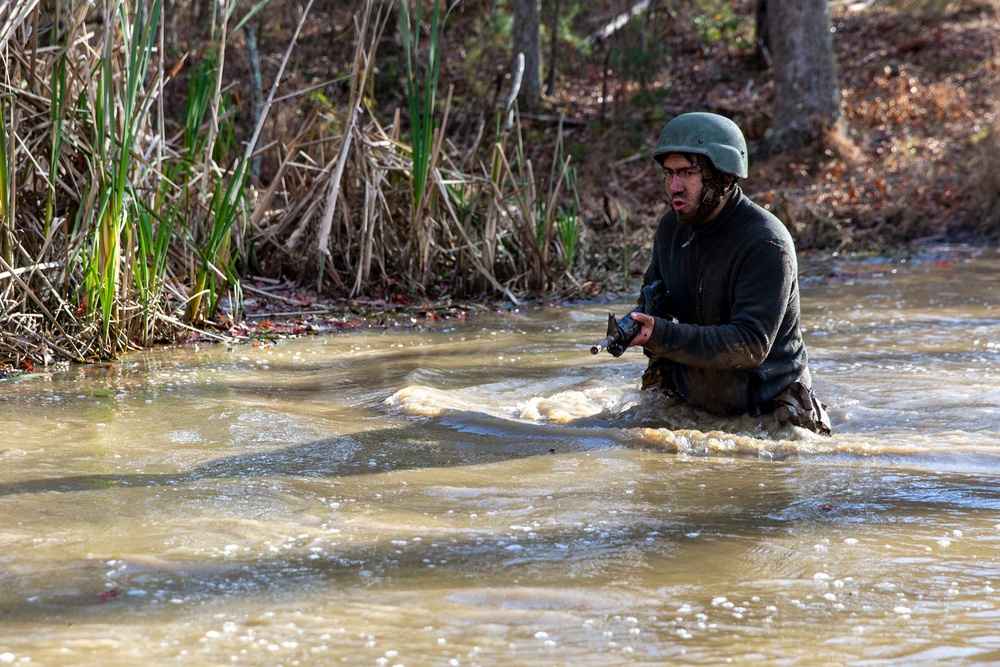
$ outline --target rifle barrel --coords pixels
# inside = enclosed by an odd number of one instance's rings
[[[591,353],[594,355],[598,354],[603,350],[607,348],[610,345],[614,343],[614,336],[609,336],[604,339],[590,348]]]

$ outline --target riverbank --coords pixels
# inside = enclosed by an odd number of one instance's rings
[[[630,303],[636,298],[640,285],[639,280],[629,288],[614,287],[605,289],[589,284],[583,292],[568,292],[557,298],[536,298],[517,303],[498,299],[480,302],[464,301],[428,303],[395,303],[372,299],[330,300],[315,292],[301,291],[288,283],[268,289],[249,289],[254,296],[245,301],[245,315],[241,322],[226,328],[220,327],[217,333],[237,342],[252,344],[301,336],[318,335],[357,330],[417,329],[438,326],[443,322],[455,321],[460,323],[475,317],[494,313],[538,311],[550,308],[571,308],[603,303],[615,305]],[[925,267],[941,271],[997,254],[997,247],[985,244],[953,244],[921,243],[883,253],[856,251],[847,252],[802,251],[799,258],[800,282],[804,291],[817,287],[880,280],[902,268]],[[602,336],[604,323],[595,321],[595,341]]]
[[[315,291],[299,288],[289,281],[259,280],[246,283],[242,317],[235,320],[225,316],[201,328],[183,329],[173,340],[159,342],[155,347],[178,347],[208,344],[271,346],[293,338],[357,331],[419,330],[445,326],[450,322],[460,325],[480,316],[501,313],[522,313],[551,309],[584,307],[607,302],[612,311],[634,301],[639,287],[639,278],[631,287],[587,285],[555,296],[528,298],[513,304],[509,299],[429,301],[414,303],[398,298],[392,302],[382,299],[333,299]],[[880,280],[902,268],[927,266],[940,271],[996,254],[997,247],[985,244],[953,244],[921,243],[883,253],[856,251],[799,251],[800,283],[804,292],[820,286]],[[17,367],[9,365],[0,368],[0,381],[30,373],[60,372],[69,368],[69,362],[50,357],[40,363],[26,362]],[[602,337],[604,321],[594,321],[594,341]],[[98,366],[107,362],[94,361]]]
[[[290,339],[350,332],[429,329],[450,325],[461,326],[478,317],[500,313],[521,314],[549,309],[578,308],[608,302],[610,311],[621,310],[635,299],[639,286],[638,279],[631,287],[586,285],[579,289],[551,297],[525,299],[516,303],[504,299],[431,301],[415,303],[377,299],[333,299],[313,290],[302,289],[287,281],[257,280],[246,284],[243,316],[236,320],[225,317],[202,328],[183,329],[172,341],[162,341],[153,347],[169,348],[192,345],[273,346]],[[856,251],[799,251],[800,283],[805,296],[812,289],[882,280],[902,269],[926,267],[933,271],[947,271],[959,265],[996,255],[997,247],[985,244],[953,244],[921,243],[883,253]],[[70,362],[50,357],[40,363],[28,362],[0,367],[0,381],[35,373],[65,372]],[[603,336],[604,321],[594,320],[594,342]],[[107,365],[105,361],[93,361],[94,365]]]

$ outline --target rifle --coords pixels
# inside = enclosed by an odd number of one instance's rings
[[[595,355],[605,348],[613,357],[620,357],[641,330],[641,325],[630,316],[633,311],[653,316],[662,316],[662,311],[670,294],[662,280],[657,280],[642,288],[642,296],[641,305],[629,312],[626,316],[619,320],[613,314],[609,313],[607,335],[604,339],[590,348],[591,353]]]

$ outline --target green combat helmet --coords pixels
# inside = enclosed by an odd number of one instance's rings
[[[693,153],[707,156],[718,170],[745,179],[748,174],[748,155],[746,141],[739,127],[732,120],[717,114],[701,112],[692,112],[677,116],[667,123],[660,134],[657,146],[652,153],[652,158],[661,164],[668,153]]]

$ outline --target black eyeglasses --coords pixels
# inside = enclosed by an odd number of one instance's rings
[[[675,177],[679,177],[682,182],[689,183],[700,177],[702,173],[700,168],[695,166],[675,170],[664,167],[663,170],[664,179],[668,182],[672,182]]]

